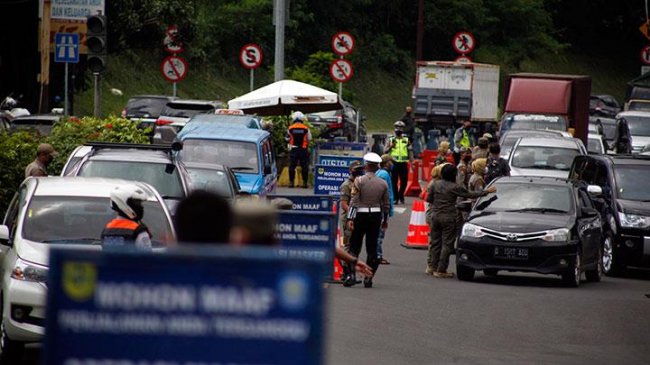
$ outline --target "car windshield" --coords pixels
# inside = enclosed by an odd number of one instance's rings
[[[535,115],[533,114],[529,115],[523,114],[525,115],[510,115],[505,120],[508,130],[519,130],[523,129],[542,130],[547,129],[563,131],[567,131],[567,126],[566,119],[560,116],[546,115]]]
[[[648,181],[650,181],[650,166],[646,165],[619,165],[615,165],[615,173],[618,190],[618,197],[622,199],[638,201],[650,202],[650,189],[648,189]]]
[[[511,163],[513,167],[522,168],[544,169],[565,170],[569,170],[575,156],[579,155],[579,151],[575,149],[539,146],[519,146],[514,152]]]
[[[604,153],[602,142],[597,138],[589,138],[588,141],[588,148],[587,146],[588,152],[589,152],[600,154]]]
[[[630,102],[628,106],[628,110],[633,111],[650,111],[650,103],[646,102],[636,102],[632,101],[634,102]]]
[[[106,197],[38,196],[34,196],[30,202],[23,222],[22,235],[25,239],[36,242],[49,243],[100,244],[102,231],[105,225],[117,215],[111,208],[110,200]],[[174,240],[171,226],[162,206],[159,202],[145,201],[143,205],[144,211],[143,222],[148,228],[152,236],[152,243],[156,246],[163,246]]]
[[[632,136],[650,136],[650,117],[635,117],[627,116],[624,117],[628,124],[629,129]]]
[[[121,161],[88,160],[81,168],[78,176],[115,178],[145,182],[153,186],[160,194],[163,198],[170,199],[182,199],[185,195],[178,169],[173,164]]]
[[[500,211],[534,211],[554,213],[566,213],[571,211],[571,196],[569,187],[543,184],[529,183],[502,183],[496,182],[497,192],[488,195],[478,200],[475,209],[478,211],[485,211],[489,212]]]
[[[216,194],[225,198],[233,198],[234,193],[230,185],[228,176],[225,171],[207,168],[187,167],[192,183],[192,188],[198,190],[207,190],[216,193]]]
[[[215,107],[209,104],[190,104],[172,103],[168,103],[165,107],[161,113],[161,115],[170,117],[189,118],[195,115],[203,113],[212,113],[215,111]]]
[[[218,140],[186,139],[183,143],[183,148],[179,153],[179,158],[184,161],[190,162],[218,164],[230,167],[236,172],[240,172],[256,174],[259,172],[259,163],[256,143],[248,142]]]
[[[158,117],[168,101],[168,99],[164,98],[136,98],[132,99],[127,103],[126,112],[127,117],[147,117],[156,118]]]

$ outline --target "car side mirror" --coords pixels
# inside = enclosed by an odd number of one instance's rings
[[[456,208],[460,211],[466,212],[470,212],[472,207],[473,202],[468,200],[463,201],[459,202],[456,204]]]
[[[589,185],[587,188],[587,192],[591,195],[597,197],[602,196],[603,192],[601,187],[597,185]]]
[[[263,171],[265,175],[268,175],[272,173],[272,169],[270,165],[266,165],[268,166],[264,166],[264,171]]]
[[[591,218],[599,216],[600,214],[597,209],[586,207],[582,207],[581,209],[581,213],[583,217],[587,217]]]
[[[0,225],[0,244],[5,245],[9,245],[9,228],[5,225]]]

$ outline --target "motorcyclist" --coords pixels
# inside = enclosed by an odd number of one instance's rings
[[[142,221],[144,213],[143,202],[148,199],[145,193],[140,187],[130,184],[116,187],[110,194],[111,208],[117,212],[117,217],[107,223],[101,235],[102,243],[107,246],[121,246],[127,244],[134,244],[137,248],[151,249],[151,235],[147,227]]]

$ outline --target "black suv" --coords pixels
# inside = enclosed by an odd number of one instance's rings
[[[356,123],[359,118],[359,142],[367,142],[367,133],[365,125],[366,118],[360,114],[360,113],[353,105],[346,101],[342,101],[343,109],[308,114],[307,117],[309,122],[315,127],[321,129],[320,137],[324,139],[331,140],[337,137],[344,137],[349,141],[355,141]]]
[[[571,179],[593,185],[599,185],[602,190],[601,196],[596,201],[597,206],[603,214],[603,227],[606,235],[604,241],[604,272],[609,275],[621,274],[628,265],[637,266],[650,266],[650,189],[648,184],[650,180],[650,156],[634,155],[590,155],[576,157],[574,161],[569,175]]]
[[[602,241],[601,218],[599,212],[594,206],[589,192],[599,193],[600,188],[594,186],[584,187],[556,177],[501,177],[491,184],[496,186],[497,191],[476,201],[467,221],[463,226],[456,253],[456,273],[459,280],[472,280],[476,270],[481,270],[488,276],[496,275],[499,270],[536,272],[543,274],[559,274],[568,286],[578,287],[583,272],[588,281],[600,281],[602,270]]]

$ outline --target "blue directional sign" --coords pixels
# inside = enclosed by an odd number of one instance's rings
[[[43,363],[56,364],[323,364],[323,296],[321,264],[312,261],[279,257],[277,250],[267,249],[268,254],[261,251],[203,250],[197,249],[190,251],[171,251],[163,254],[66,250],[52,250],[49,269],[45,343]]]
[[[79,38],[79,34],[75,33],[55,33],[55,51],[54,58],[55,62],[60,63],[79,63],[79,51],[80,45]]]
[[[334,155],[330,155],[318,154],[318,164],[322,165],[333,166],[345,167],[349,167],[352,162],[357,161],[361,162],[363,158],[359,157],[346,156]]]

